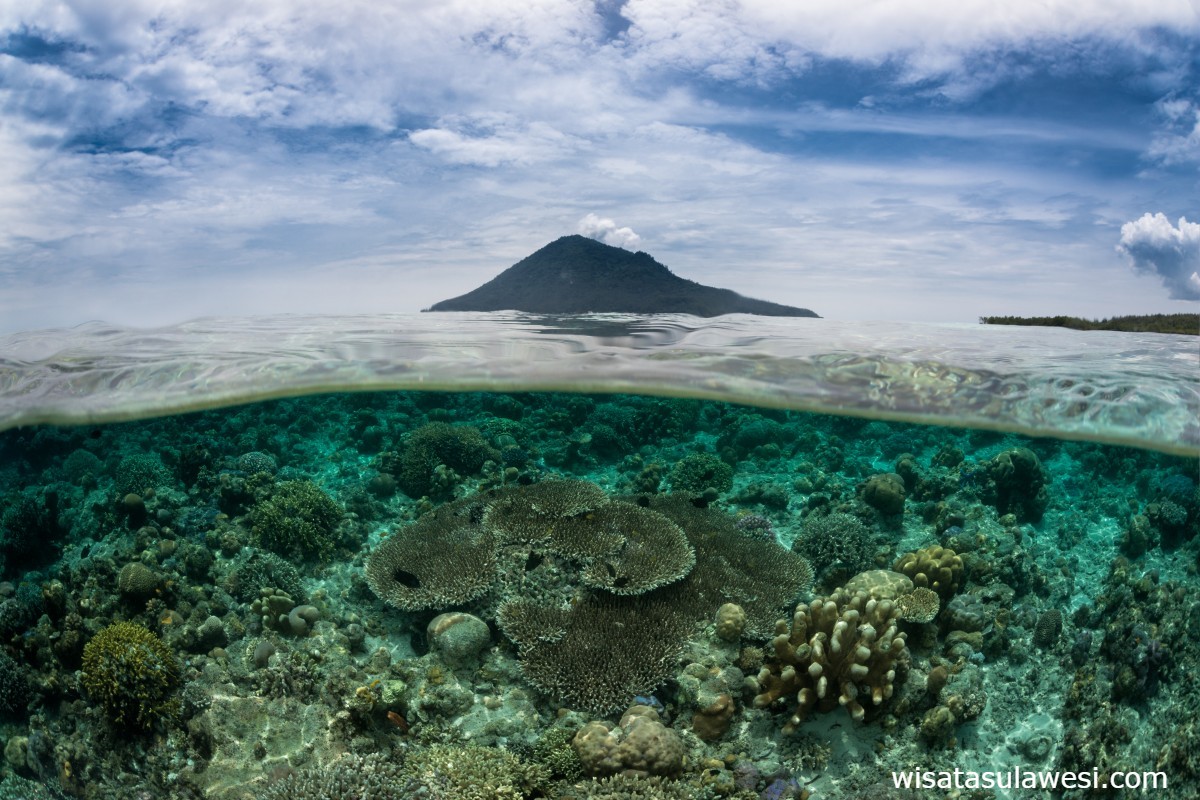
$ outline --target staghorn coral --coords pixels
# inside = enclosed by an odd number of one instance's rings
[[[935,591],[944,599],[948,599],[956,593],[963,580],[963,559],[952,550],[938,546],[934,546],[905,554],[897,559],[892,569],[909,577],[917,587],[929,588]]]
[[[702,789],[693,783],[658,777],[645,778],[621,774],[617,774],[602,779],[596,778],[578,783],[555,797],[565,800],[708,800],[717,796]],[[738,797],[747,796],[758,800],[758,793],[749,793]]]
[[[31,695],[29,682],[24,669],[5,653],[0,652],[0,717],[23,714]]]
[[[410,797],[426,797],[432,800],[523,800],[528,796],[540,796],[550,780],[549,770],[544,765],[524,763],[509,751],[491,747],[438,744],[413,753],[408,759],[404,772],[417,783]]]
[[[693,453],[685,457],[675,464],[670,473],[669,481],[674,492],[695,496],[710,496],[714,498],[730,490],[733,484],[733,468],[716,456],[709,453]]]
[[[419,427],[409,435],[400,462],[399,473],[396,477],[401,489],[414,500],[435,493],[440,488],[448,488],[436,479],[438,468],[443,467],[458,475],[477,475],[487,460],[498,460],[499,452],[491,447],[478,429],[471,426],[434,422]]]
[[[898,666],[906,656],[906,635],[896,629],[900,611],[891,600],[877,600],[860,591],[852,595],[839,588],[831,595],[797,607],[790,626],[782,619],[777,624],[777,634],[773,642],[774,650],[756,679],[757,691],[754,701],[756,707],[767,708],[793,696],[799,702],[784,730],[791,732],[811,711],[826,712],[844,705],[853,718],[861,721],[865,715],[864,700],[877,707],[891,697]]]
[[[401,763],[382,754],[372,754],[365,756],[345,755],[328,766],[308,769],[290,775],[268,786],[259,796],[263,800],[329,800],[346,798],[356,800],[406,800],[417,795],[420,785],[415,778],[407,776]]]
[[[653,692],[673,674],[676,660],[693,626],[693,619],[662,593],[671,589],[645,595],[624,597],[597,595],[581,601],[569,610],[549,607],[525,599],[502,604],[498,617],[503,632],[519,646],[522,670],[527,679],[541,691],[564,700],[568,705],[601,714],[619,709],[635,695]]]
[[[160,638],[142,626],[128,622],[116,622],[101,630],[84,648],[81,681],[88,694],[118,727],[136,730],[148,730],[160,720],[173,714],[178,704],[172,697],[180,682],[180,668],[173,652]]]
[[[485,593],[495,580],[496,542],[494,535],[481,523],[483,502],[475,497],[446,504],[382,541],[369,556],[366,567],[367,582],[374,593],[389,604],[406,611],[442,608],[470,601]]]
[[[123,458],[117,466],[114,481],[117,496],[123,496],[129,493],[141,493],[158,488],[169,482],[171,477],[169,472],[157,454],[132,454]]]
[[[594,511],[607,503],[608,499],[603,490],[596,484],[581,480],[551,479],[525,486],[510,487],[497,493],[486,508],[484,523],[506,541],[524,543],[544,542],[552,537],[558,527],[567,525],[573,520]],[[580,557],[607,554],[621,545],[619,535],[596,536],[594,540],[565,531],[557,537],[557,545],[567,556]],[[576,552],[568,550],[572,543],[579,548]]]
[[[260,597],[263,588],[274,588],[300,602],[305,598],[299,573],[294,565],[273,553],[252,548],[246,548],[229,565],[222,584],[226,591],[243,602],[250,602]]]

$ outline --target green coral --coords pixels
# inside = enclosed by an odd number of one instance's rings
[[[334,500],[310,480],[293,480],[275,484],[268,496],[258,502],[250,511],[248,520],[253,533],[262,546],[282,556],[302,560],[326,560],[332,552],[334,545],[334,531],[342,516],[342,510]]]
[[[148,730],[158,722],[173,715],[179,704],[173,696],[180,683],[180,668],[173,652],[158,636],[140,625],[128,622],[116,622],[101,630],[84,648],[81,681],[89,697],[101,706],[111,721],[120,727],[135,730]]]
[[[499,452],[492,447],[476,427],[435,422],[419,427],[409,436],[401,459],[400,470],[396,477],[401,489],[414,500],[452,487],[439,484],[437,477],[438,468],[444,466],[460,476],[478,474],[487,460],[499,459]]]
[[[548,730],[538,739],[533,748],[533,758],[546,767],[553,777],[573,782],[583,777],[583,768],[579,756],[571,744],[575,731],[567,728],[555,727]]]
[[[114,486],[119,497],[131,493],[143,494],[149,489],[155,489],[169,482],[171,477],[170,473],[157,455],[141,454],[134,454],[122,458],[116,469]]]
[[[707,495],[717,496],[732,489],[733,468],[714,455],[707,453],[694,453],[685,457],[674,465],[669,478],[673,491],[700,496]]]

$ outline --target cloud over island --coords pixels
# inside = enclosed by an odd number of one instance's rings
[[[831,0],[781,6],[766,0],[714,3],[697,0],[541,0],[532,6],[480,1],[318,4],[269,0],[251,5],[163,0],[106,4],[36,0],[0,9],[0,289],[0,318],[8,330],[70,324],[90,318],[149,325],[209,313],[413,310],[469,289],[555,238],[576,231],[650,253],[680,275],[842,317],[973,321],[977,315],[1061,313],[1088,316],[1178,310],[1192,292],[1186,241],[1177,264],[1142,220],[1149,209],[1169,220],[1197,218],[1200,22],[1189,2],[987,2],[878,4],[851,16]]]

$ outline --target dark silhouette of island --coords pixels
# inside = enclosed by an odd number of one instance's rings
[[[677,276],[645,252],[634,253],[579,235],[561,237],[515,264],[490,281],[465,294],[435,304],[424,311],[494,311],[509,310],[548,314],[567,314],[613,312],[645,314],[678,313],[707,317],[736,313],[793,317],[819,317],[811,310],[748,298],[728,289],[709,287]]]
[[[1200,314],[1188,313],[1131,315],[1092,320],[1069,316],[1038,317],[986,316],[978,318],[981,324],[999,325],[1042,326],[1064,327],[1079,330],[1098,330],[1132,332],[1149,332],[1191,335],[1200,335]]]

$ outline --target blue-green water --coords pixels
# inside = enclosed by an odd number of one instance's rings
[[[855,326],[799,321],[598,318],[548,321],[508,316],[435,315],[421,318],[215,321],[150,333],[90,327],[9,337],[0,346],[0,689],[1,797],[174,798],[703,798],[1112,797],[1113,791],[892,789],[892,770],[1067,771],[1110,779],[1115,772],[1159,773],[1163,797],[1194,798],[1200,786],[1198,528],[1195,347],[1181,338],[896,325]]]

